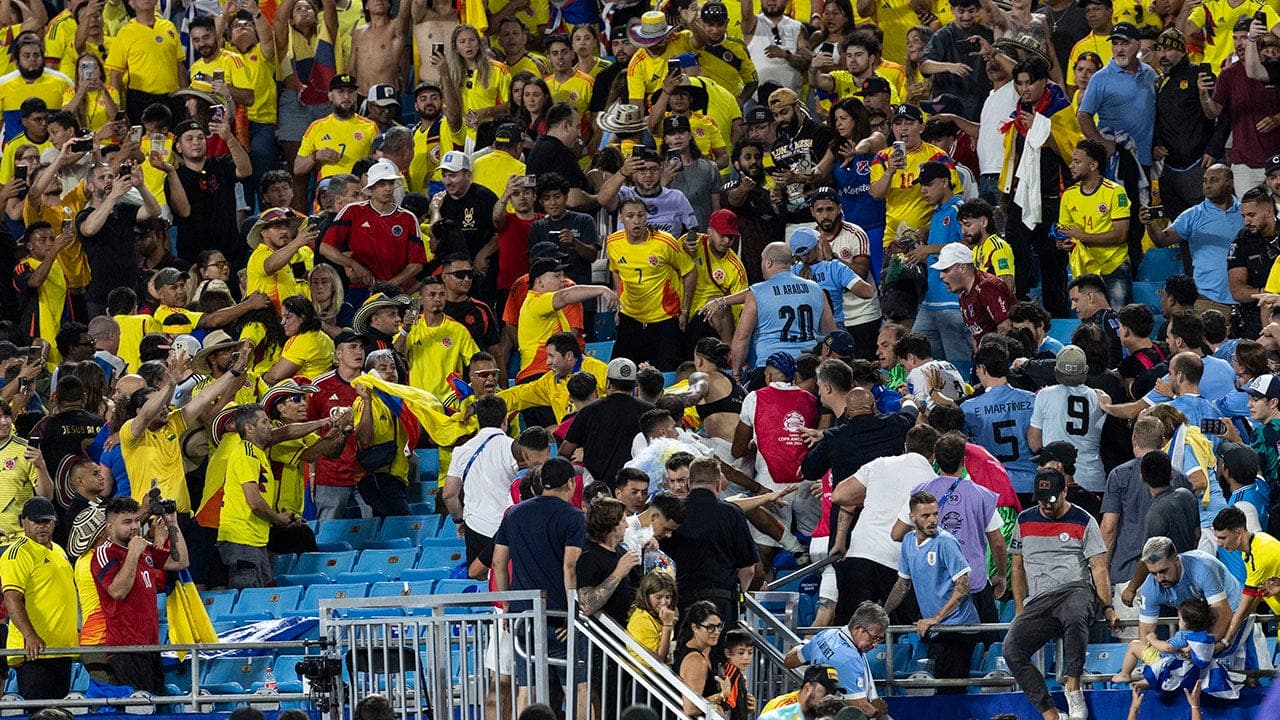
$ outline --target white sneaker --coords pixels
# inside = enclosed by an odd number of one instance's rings
[[[1068,707],[1068,716],[1069,720],[1087,720],[1089,714],[1082,689],[1075,691],[1065,691],[1065,695]]]

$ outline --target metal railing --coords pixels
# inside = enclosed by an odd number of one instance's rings
[[[264,690],[240,693],[210,693],[202,687],[202,669],[207,659],[202,657],[202,652],[218,656],[240,651],[256,651],[307,650],[322,647],[322,642],[302,640],[269,642],[231,642],[180,644],[115,646],[100,645],[44,649],[41,657],[94,655],[99,657],[104,653],[160,653],[175,652],[186,653],[191,685],[189,692],[178,695],[154,695],[139,692],[126,697],[87,697],[74,691],[65,698],[48,700],[21,699],[12,695],[0,701],[0,716],[19,715],[25,711],[51,707],[63,708],[76,716],[100,708],[139,708],[163,706],[177,706],[180,712],[206,712],[215,704],[248,703],[262,710],[278,709],[281,702],[311,703],[314,697],[310,692],[271,692]],[[23,649],[0,650],[0,658],[25,655]]]
[[[522,669],[530,680],[531,702],[547,703],[550,699],[546,599],[541,591],[515,591],[500,593],[472,593],[322,600],[320,604],[320,634],[331,642],[330,660],[340,663],[342,681],[328,715],[335,720],[348,717],[361,698],[375,692],[386,694],[400,717],[421,720],[432,718],[462,718],[466,720],[514,720],[518,711],[517,693],[512,675]],[[527,611],[503,611],[496,604],[528,604]]]
[[[576,631],[585,641],[587,652],[585,673],[588,697],[592,705],[594,717],[615,718],[627,707],[638,703],[654,709],[662,720],[675,720],[689,717],[685,709],[687,705],[706,718],[713,719],[721,717],[719,708],[709,703],[698,693],[687,686],[675,671],[632,638],[628,632],[602,612],[589,617],[578,613],[574,625]],[[570,613],[575,611],[576,601],[571,598]]]

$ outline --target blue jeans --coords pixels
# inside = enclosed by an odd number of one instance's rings
[[[958,308],[948,309],[936,309],[922,306],[913,325],[912,330],[923,334],[929,339],[934,358],[947,360],[953,364],[963,377],[968,378],[972,367],[972,344],[971,335],[964,323],[961,312]]]
[[[1108,300],[1113,310],[1118,311],[1130,302],[1132,295],[1132,278],[1128,262],[1122,264],[1112,272],[1103,276],[1103,280],[1106,286]]]

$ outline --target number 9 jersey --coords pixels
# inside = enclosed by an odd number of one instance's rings
[[[1043,431],[1042,445],[1064,440],[1077,448],[1075,482],[1086,490],[1097,493],[1104,492],[1106,476],[1099,453],[1099,441],[1105,415],[1101,409],[1099,400],[1093,389],[1082,385],[1070,386],[1056,385],[1044,388],[1037,393],[1030,425]]]

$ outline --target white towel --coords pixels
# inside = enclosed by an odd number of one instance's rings
[[[1024,147],[1017,169],[1016,175],[1019,181],[1014,193],[1014,200],[1022,210],[1022,221],[1027,228],[1032,229],[1041,221],[1042,201],[1040,183],[1041,150],[1051,133],[1051,119],[1037,112],[1026,136]]]

